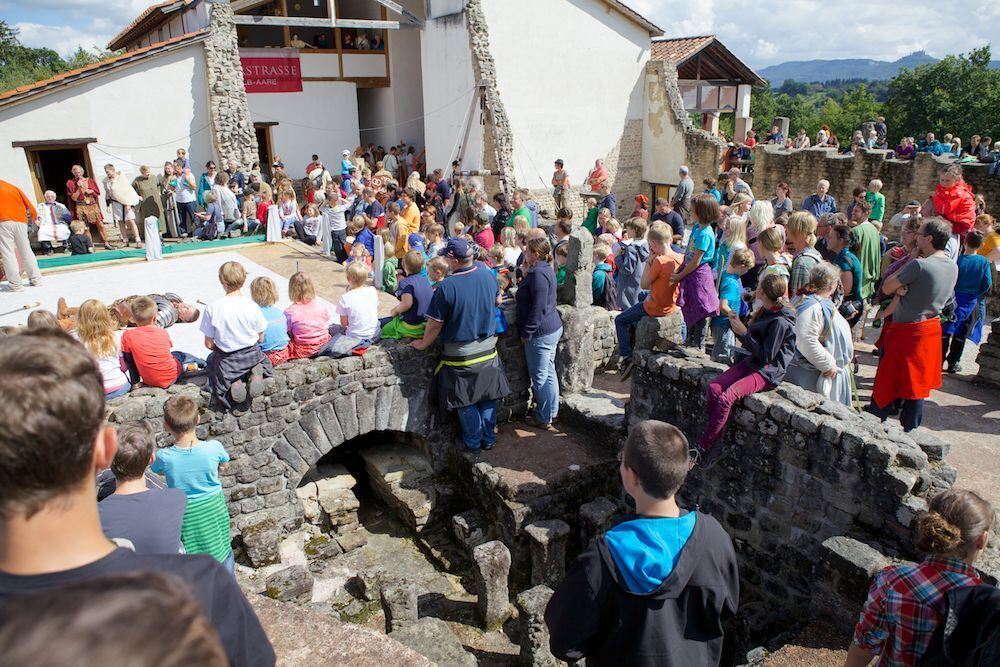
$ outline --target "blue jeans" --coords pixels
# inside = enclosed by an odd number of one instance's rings
[[[615,317],[615,325],[619,346],[620,355],[623,361],[629,361],[633,352],[633,346],[631,338],[631,333],[632,329],[642,318],[647,316],[641,301],[630,307]]]
[[[462,432],[462,438],[466,446],[471,449],[479,449],[482,444],[490,446],[496,442],[496,400],[489,399],[469,406],[462,407],[457,409]]]
[[[713,335],[714,341],[712,353],[712,359],[716,361],[723,361],[727,363],[732,363],[733,354],[735,349],[735,336],[728,321],[720,324],[712,323],[711,328]]]
[[[562,335],[562,326],[559,329],[543,336],[536,336],[524,342],[524,356],[528,363],[528,374],[531,378],[531,390],[535,397],[535,415],[542,424],[550,424],[559,414],[559,379],[556,375],[556,348]]]
[[[525,342],[525,355],[536,407],[536,418],[543,423],[550,423],[558,416],[559,398],[559,387],[555,364],[556,348],[563,332],[562,326],[556,332],[542,336],[537,336]]]
[[[235,558],[234,553],[231,549],[226,559],[222,564],[231,575],[235,578]]]
[[[105,396],[106,400],[115,398],[123,396],[131,390],[132,385],[128,382],[120,388],[109,393],[106,393]]]

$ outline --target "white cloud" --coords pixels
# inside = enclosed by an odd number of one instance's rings
[[[80,47],[87,49],[104,49],[111,38],[116,34],[117,30],[109,29],[107,21],[95,20],[87,27],[82,29],[74,26],[57,26],[23,22],[14,25],[19,31],[19,41],[26,46],[51,48],[64,57],[70,56]]]
[[[754,48],[753,55],[758,59],[764,61],[772,59],[778,54],[778,46],[773,42],[758,38],[756,47]]]

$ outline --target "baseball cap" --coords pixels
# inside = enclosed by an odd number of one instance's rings
[[[457,238],[450,238],[443,249],[439,251],[438,256],[448,257],[459,260],[469,259],[471,255],[469,244],[465,239]]]
[[[350,151],[346,149],[342,151],[342,155],[344,156],[348,156],[350,155]]]
[[[272,165],[272,167],[277,167],[284,168],[284,166],[283,162],[279,161],[275,161]]]
[[[915,200],[910,200],[907,205],[908,206],[916,207],[920,207],[921,203],[917,200],[913,199]]]
[[[420,233],[411,233],[407,238],[407,244],[410,250],[418,249],[422,251],[425,249],[424,240]]]

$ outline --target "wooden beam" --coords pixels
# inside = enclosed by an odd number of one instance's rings
[[[397,29],[420,28],[419,24],[400,21],[382,20],[354,19],[337,19],[335,22],[337,27],[346,28],[369,29]]]
[[[78,147],[97,142],[97,138],[72,138],[70,139],[55,139],[27,141],[15,141],[10,144],[14,148],[32,148],[55,147]]]
[[[401,15],[409,21],[420,26],[424,26],[424,21],[396,2],[392,0],[374,0],[380,5]]]
[[[333,20],[328,18],[287,17],[244,15],[237,15],[234,17],[236,25],[255,25],[278,26],[293,26],[317,28],[334,28]]]

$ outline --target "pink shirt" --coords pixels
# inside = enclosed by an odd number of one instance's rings
[[[322,345],[329,337],[328,330],[330,315],[327,310],[316,298],[306,304],[294,303],[285,310],[288,331],[292,339],[299,345],[303,346]]]

